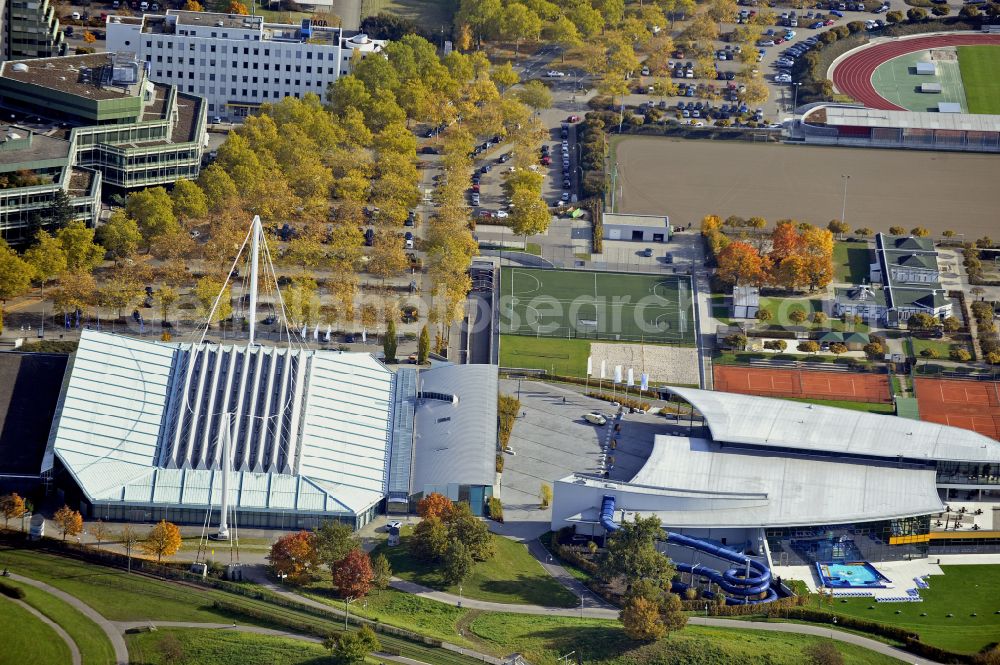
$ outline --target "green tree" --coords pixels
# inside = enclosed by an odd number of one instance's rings
[[[367,624],[357,631],[346,631],[336,635],[331,634],[323,642],[324,647],[331,651],[333,662],[339,665],[353,665],[364,662],[369,653],[380,650],[381,646],[373,630]]]
[[[137,223],[132,219],[121,209],[116,209],[107,222],[99,229],[100,242],[117,263],[121,259],[131,258],[137,252],[142,236]]]
[[[126,204],[126,214],[137,222],[148,251],[151,245],[158,237],[178,232],[180,228],[173,210],[173,203],[165,188],[161,187],[155,187],[135,192],[130,195]]]
[[[448,529],[440,517],[427,517],[417,524],[408,542],[410,552],[413,557],[424,562],[434,562],[443,557],[448,547],[449,541]]]
[[[804,310],[797,307],[792,309],[788,316],[790,320],[794,323],[799,324],[805,322],[808,316]]]
[[[220,165],[213,163],[201,172],[198,181],[198,185],[205,195],[206,203],[209,211],[217,213],[228,207],[238,194],[236,185],[230,176]]]
[[[169,320],[169,316],[172,309],[179,297],[177,291],[173,288],[167,285],[163,285],[155,293],[155,299],[158,305],[161,317],[161,321],[165,322]]]
[[[565,50],[572,49],[578,47],[582,42],[580,31],[570,18],[565,15],[560,15],[543,29],[543,33],[546,39],[560,46],[561,48],[561,59],[565,61]]]
[[[372,565],[373,575],[372,584],[376,589],[383,590],[388,589],[392,576],[392,570],[389,562],[386,556],[380,553],[374,560]]]
[[[490,74],[491,78],[501,93],[505,92],[509,88],[519,82],[519,76],[510,62],[505,62],[495,67]]]
[[[22,295],[30,288],[30,280],[33,269],[7,245],[6,241],[0,239],[0,303],[4,303],[9,299]],[[0,330],[2,330],[2,311],[0,311]]]
[[[383,338],[383,345],[385,361],[390,364],[396,362],[396,354],[398,341],[397,338],[396,326],[394,318],[389,318],[387,322],[387,327],[386,332]]]
[[[552,94],[548,87],[539,80],[531,80],[526,83],[516,91],[517,98],[524,104],[536,112],[545,109],[551,108],[553,99]]]
[[[94,229],[86,227],[82,221],[77,220],[70,223],[56,232],[56,238],[62,246],[66,255],[67,265],[67,271],[71,273],[89,273],[102,262],[105,250],[94,242],[95,234]]]
[[[687,616],[683,611],[683,605],[678,595],[671,593],[665,595],[661,610],[661,616],[666,632],[672,632],[680,630],[686,626],[687,620]]]
[[[656,584],[670,580],[674,573],[674,569],[669,560],[656,549],[656,541],[665,537],[658,517],[652,516],[646,518],[637,517],[633,522],[623,521],[620,529],[612,534],[607,543],[607,550],[599,565],[599,575],[605,580],[620,576],[628,583],[641,579],[647,579]]]
[[[918,7],[912,7],[906,11],[906,15],[909,21],[913,22],[917,22],[921,21],[926,20],[927,16],[927,12],[925,9]]]
[[[538,15],[523,4],[507,4],[500,18],[500,28],[504,39],[515,42],[515,60],[519,54],[519,48],[522,41],[537,41],[541,33],[542,23]]]
[[[430,347],[430,340],[429,331],[426,323],[422,328],[418,340],[417,363],[421,365],[425,364],[428,360]]]
[[[444,553],[441,565],[441,571],[442,577],[447,584],[452,585],[459,584],[466,579],[471,572],[474,565],[474,560],[467,547],[461,540],[451,538]]]
[[[206,275],[197,281],[194,291],[194,295],[198,305],[199,314],[203,319],[208,320],[209,324],[216,323],[229,318],[233,314],[232,303],[231,285],[226,283],[224,289],[221,281]]]
[[[797,349],[801,352],[808,353],[814,353],[818,352],[820,348],[818,343],[814,341],[810,340],[805,341],[801,342],[797,345]]]
[[[348,524],[333,520],[328,520],[323,522],[315,532],[315,547],[320,561],[329,567],[344,559],[351,550],[358,548],[360,544],[354,531]]]
[[[184,222],[188,222],[206,217],[208,213],[208,197],[197,184],[189,180],[182,179],[175,183],[170,195],[173,205],[173,212],[176,218]]]
[[[24,254],[24,259],[31,268],[34,279],[38,280],[43,288],[50,281],[66,270],[67,264],[66,254],[61,244],[51,235],[45,231],[39,231],[36,235],[34,244]]]

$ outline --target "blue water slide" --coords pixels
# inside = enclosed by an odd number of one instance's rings
[[[765,565],[740,553],[710,542],[667,531],[665,534],[667,543],[703,552],[738,565],[723,572],[699,564],[675,563],[676,570],[706,577],[730,595],[727,599],[727,604],[753,604],[769,602],[777,599],[777,595],[771,587],[771,572]],[[600,524],[610,534],[622,528],[614,521],[615,499],[614,495],[605,495],[602,500],[600,515]],[[682,583],[674,583],[681,589],[688,587]],[[763,599],[756,597],[766,593]]]

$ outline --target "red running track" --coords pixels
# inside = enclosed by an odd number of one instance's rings
[[[833,74],[833,82],[839,92],[851,97],[868,108],[887,110],[905,110],[882,97],[873,86],[871,81],[876,68],[883,63],[898,56],[926,49],[954,46],[977,45],[1000,45],[1000,34],[962,33],[904,39],[881,43],[863,49],[849,56],[836,65]]]

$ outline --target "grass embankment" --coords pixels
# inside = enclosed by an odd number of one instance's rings
[[[350,609],[352,615],[356,615],[460,645],[473,646],[469,642],[460,636],[456,627],[457,623],[467,614],[468,610],[391,589],[373,592],[362,601],[352,603]],[[343,601],[336,599],[329,580],[324,580],[310,585],[302,590],[305,595],[336,608],[344,609]]]
[[[0,665],[49,665],[53,663],[67,663],[71,661],[69,648],[52,628],[5,596],[0,596],[0,623],[4,628],[0,633]]]
[[[526,545],[495,535],[496,554],[488,561],[476,563],[471,573],[462,584],[462,594],[467,598],[500,603],[533,604],[557,607],[575,607],[577,603],[576,597],[545,572],[540,563],[529,554]],[[404,534],[398,547],[389,547],[383,543],[373,552],[373,556],[383,552],[389,560],[394,575],[406,580],[458,595],[458,585],[447,586],[443,581],[437,566],[419,561],[410,556],[407,546],[409,535]]]
[[[44,591],[32,586],[13,581],[7,583],[20,587],[25,593],[24,601],[63,628],[75,642],[80,652],[83,665],[109,665],[114,663],[114,650],[108,638],[98,625],[82,613],[60,599]]]
[[[1000,79],[996,76],[1000,68],[1000,47],[988,45],[982,46],[964,46],[958,47],[959,64],[969,112],[975,114],[1000,114]]]
[[[869,282],[870,252],[867,243],[841,241],[835,243],[833,253],[834,281],[839,283],[860,284]]]
[[[834,612],[909,629],[919,634],[922,642],[960,653],[974,653],[997,641],[1000,633],[1000,565],[961,565],[957,566],[942,566],[943,576],[929,577],[930,589],[920,590],[923,603],[875,603],[870,599],[861,598],[838,600],[830,610]]]
[[[214,665],[318,665],[329,662],[329,653],[321,645],[298,640],[246,633],[212,629],[162,629],[155,632],[132,634],[125,636],[131,662],[146,665],[201,665],[207,663]]]
[[[574,651],[581,656],[582,661],[594,665],[691,665],[726,663],[732,665],[742,664],[795,665],[808,661],[802,650],[820,639],[800,635],[759,632],[740,628],[739,633],[729,629],[690,626],[666,639],[650,644],[636,643],[629,639],[615,621],[577,618],[502,614],[483,614],[470,624],[471,633],[496,646],[502,653],[521,652],[532,665],[555,665],[560,657]],[[858,647],[836,643],[837,648],[852,665],[898,664],[898,661]]]
[[[590,341],[575,339],[532,337],[516,335],[500,335],[500,367],[540,369],[563,376],[583,377],[586,373],[586,363],[590,350]]]

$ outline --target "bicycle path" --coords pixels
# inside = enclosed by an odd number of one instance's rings
[[[54,630],[59,637],[65,642],[70,652],[72,665],[82,665],[82,659],[81,654],[77,645],[70,635],[59,625],[43,614],[38,610],[24,601],[13,598],[7,598],[11,601],[18,605]]]
[[[118,630],[123,633],[130,630],[146,628],[214,629],[257,634],[275,637],[305,641],[317,644],[322,644],[323,640],[315,636],[249,625],[238,625],[234,623],[212,623],[190,622],[160,621],[137,621],[133,622],[113,622]],[[376,651],[371,654],[380,659],[411,665],[428,665],[421,661]]]
[[[128,665],[130,661],[127,648],[123,637],[113,624],[102,615],[88,605],[77,598],[61,590],[46,583],[14,573],[8,573],[12,579],[37,588],[58,598],[82,613],[98,625],[110,641],[113,648],[117,665]]]

